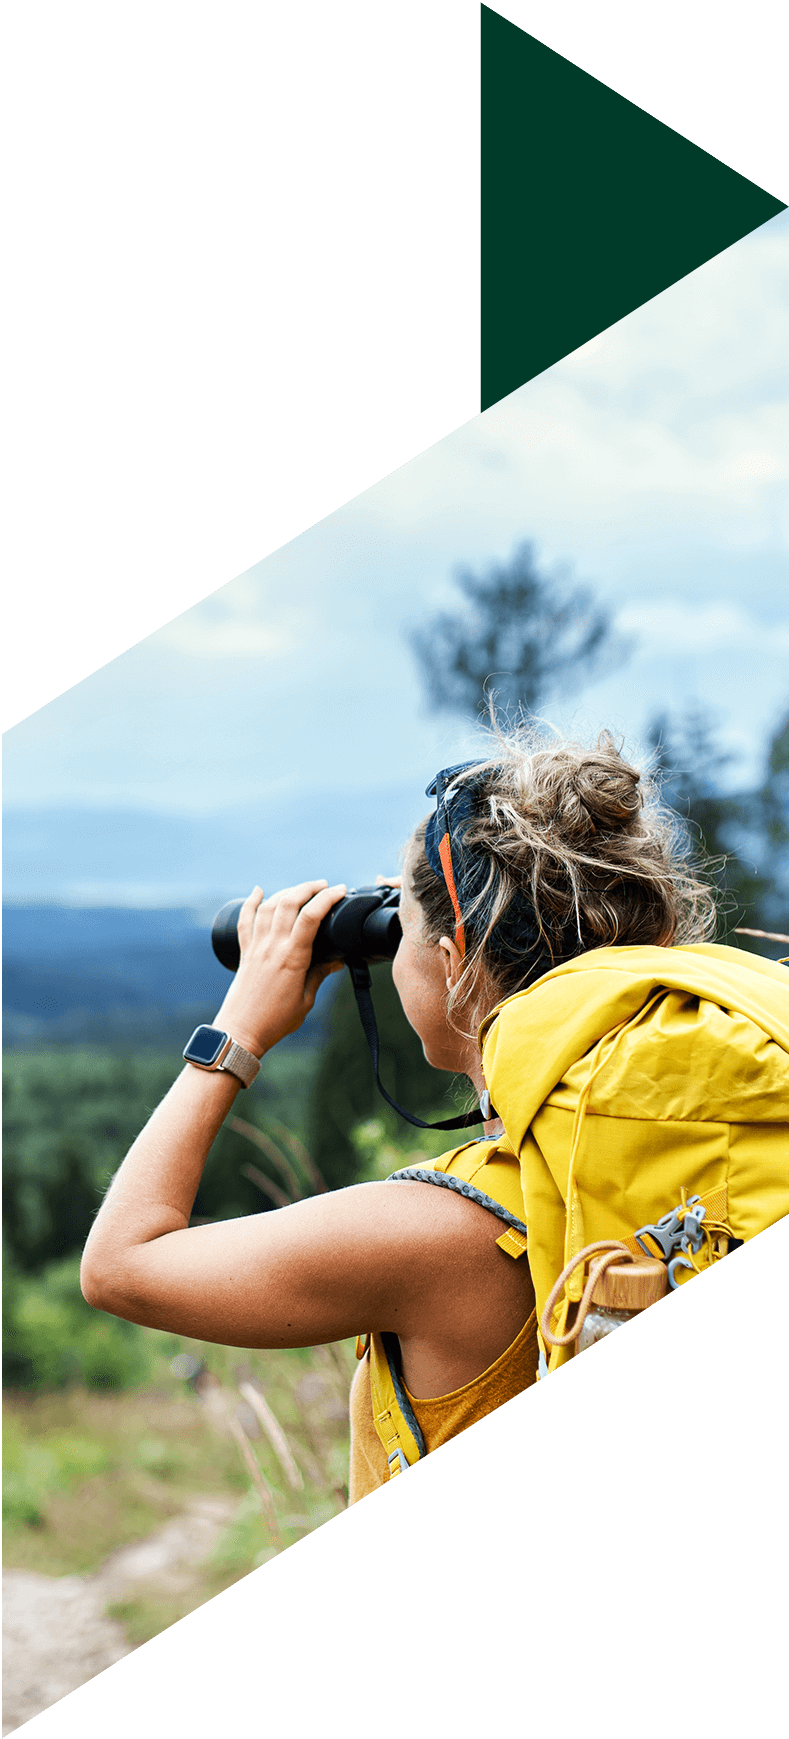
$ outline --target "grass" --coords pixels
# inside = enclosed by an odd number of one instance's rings
[[[66,1258],[31,1278],[8,1275],[9,1346],[28,1387],[8,1394],[5,1408],[4,1563],[53,1576],[93,1574],[120,1548],[145,1539],[199,1502],[213,1502],[225,1519],[202,1563],[173,1563],[164,1573],[123,1588],[108,1606],[135,1645],[146,1640],[333,1516],[347,1504],[349,1434],[347,1397],[355,1366],[352,1344],[264,1353],[207,1345],[119,1323],[90,1311],[79,1296],[77,1258]],[[373,1179],[447,1149],[446,1133],[408,1131],[395,1143],[384,1120],[372,1119],[357,1128],[354,1139],[364,1175]]]
[[[149,1581],[139,1581],[110,1607],[135,1645],[149,1638],[337,1513],[347,1504],[348,1421],[347,1397],[354,1366],[352,1346],[258,1353],[180,1341],[181,1370],[191,1360],[189,1382],[173,1373],[170,1360],[160,1358],[155,1386],[109,1394],[76,1387],[58,1392],[10,1394],[5,1403],[4,1565],[56,1576],[93,1573],[120,1547],[143,1539],[199,1500],[222,1500],[227,1519],[206,1559],[198,1564],[180,1563]],[[238,1385],[242,1384],[268,1422],[271,1435]]]

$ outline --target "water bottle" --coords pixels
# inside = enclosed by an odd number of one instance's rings
[[[577,1340],[577,1351],[581,1352],[619,1327],[641,1311],[665,1295],[669,1283],[665,1264],[656,1260],[625,1261],[605,1264],[599,1259],[590,1263],[589,1277],[593,1284],[590,1303]]]

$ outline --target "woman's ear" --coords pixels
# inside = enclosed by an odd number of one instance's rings
[[[447,990],[451,990],[456,986],[463,969],[463,959],[454,941],[445,936],[440,938],[439,946],[443,953]]]

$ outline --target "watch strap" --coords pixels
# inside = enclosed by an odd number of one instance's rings
[[[229,1048],[217,1066],[219,1070],[233,1074],[241,1082],[244,1087],[249,1087],[257,1076],[261,1066],[260,1060],[238,1044],[235,1040],[231,1040]]]

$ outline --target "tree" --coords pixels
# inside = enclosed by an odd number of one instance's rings
[[[766,862],[773,888],[765,906],[766,926],[785,931],[789,930],[789,711],[786,716],[778,726],[769,748],[765,781],[761,794],[761,802],[766,848]]]
[[[423,679],[429,708],[476,716],[491,686],[501,707],[532,710],[554,690],[578,688],[615,655],[625,656],[626,642],[612,634],[610,612],[596,603],[589,588],[572,584],[567,569],[545,574],[539,569],[534,543],[521,542],[508,563],[493,565],[481,576],[464,567],[457,570],[454,580],[466,604],[458,611],[440,613],[409,636]]]
[[[789,918],[789,882],[785,851],[789,842],[789,714],[778,727],[767,748],[764,783],[756,789],[725,792],[725,776],[732,757],[715,742],[713,724],[708,715],[696,707],[676,721],[665,714],[653,721],[649,733],[667,802],[688,822],[692,837],[712,864],[721,893],[721,928],[730,943],[774,955],[775,947],[735,933],[740,924],[758,929],[786,931]]]

